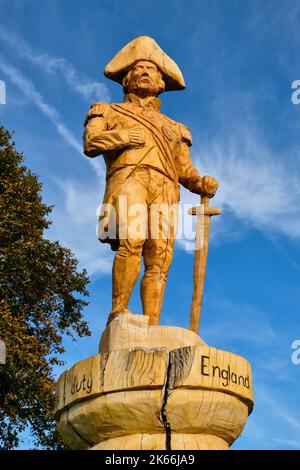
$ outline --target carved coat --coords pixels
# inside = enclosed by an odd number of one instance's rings
[[[109,104],[101,102],[94,103],[89,110],[85,123],[84,142],[84,153],[92,158],[102,154],[105,160],[107,170],[106,181],[106,187],[103,204],[113,204],[123,183],[129,179],[136,168],[145,167],[153,169],[166,177],[171,182],[176,193],[176,200],[179,200],[179,183],[191,190],[201,178],[190,157],[190,147],[192,143],[191,133],[187,127],[171,119],[160,112],[160,100],[154,97],[149,100],[146,105],[136,96],[132,94],[127,94],[124,103]],[[136,129],[143,129],[144,141],[141,145],[133,142],[132,133]],[[111,242],[107,239],[102,241]],[[98,235],[101,241],[101,234]]]

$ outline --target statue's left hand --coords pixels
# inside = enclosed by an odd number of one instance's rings
[[[214,196],[218,188],[218,182],[215,178],[211,176],[206,175],[194,185],[192,193],[193,192],[202,196],[206,196],[210,198]]]

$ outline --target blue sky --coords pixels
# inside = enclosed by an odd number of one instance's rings
[[[201,174],[212,174],[220,180],[220,188],[214,202],[222,207],[223,215],[213,220],[201,329],[201,335],[209,345],[228,350],[246,357],[252,363],[255,395],[255,408],[233,449],[300,449],[300,411],[299,407],[300,367],[291,362],[291,343],[300,337],[299,317],[300,229],[300,137],[299,130],[300,106],[291,103],[292,81],[300,79],[299,33],[300,3],[293,0],[265,0],[149,1],[43,0],[0,0],[0,79],[6,82],[6,105],[0,105],[0,119],[7,128],[14,129],[17,148],[25,153],[27,165],[38,174],[43,186],[44,201],[56,204],[52,214],[53,223],[47,236],[72,249],[91,277],[89,306],[85,313],[93,334],[91,338],[65,343],[67,366],[97,352],[97,345],[110,309],[112,255],[108,247],[99,243],[96,237],[96,209],[102,198],[104,183],[104,168],[101,158],[92,161],[82,155],[82,133],[84,116],[93,101],[122,101],[121,87],[103,77],[104,66],[121,47],[139,34],[151,35],[179,65],[186,80],[187,90],[162,94],[162,112],[190,127],[194,140],[192,158]],[[193,257],[177,242],[160,323],[187,327],[192,290]],[[137,287],[129,307],[136,313],[142,311]],[[197,203],[197,198],[182,188],[182,203]],[[23,447],[31,445],[28,435]]]

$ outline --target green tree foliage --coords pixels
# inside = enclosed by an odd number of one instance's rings
[[[44,232],[51,223],[46,218],[53,208],[44,204],[41,197],[41,186],[36,175],[24,166],[22,154],[17,152],[11,139],[12,134],[0,125],[0,338],[5,342],[7,350],[7,365],[0,365],[0,449],[14,449],[19,443],[20,433],[26,429],[30,429],[35,445],[41,448],[55,449],[62,447],[52,415],[54,403],[54,385],[53,366],[62,364],[58,356],[63,352],[62,339],[66,335],[83,337],[90,334],[87,324],[83,319],[82,311],[86,303],[88,278],[85,270],[78,272],[78,263],[70,250],[63,247],[57,242],[52,242],[44,237]]]

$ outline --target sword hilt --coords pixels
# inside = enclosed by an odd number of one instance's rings
[[[204,206],[204,215],[214,216],[215,215],[220,215],[222,212],[221,208],[217,208],[209,207],[209,199],[211,199],[207,196],[201,196],[200,201],[200,206],[193,207],[189,209],[188,213],[190,214],[188,215],[199,215],[200,211],[203,211],[202,206]]]

